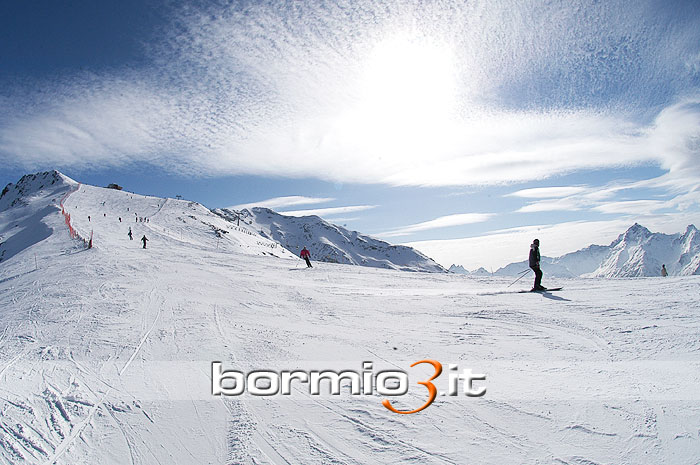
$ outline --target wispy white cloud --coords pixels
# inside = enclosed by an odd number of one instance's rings
[[[408,235],[417,232],[461,225],[479,223],[487,221],[496,215],[489,213],[466,213],[464,214],[454,214],[440,217],[427,221],[384,232],[376,235],[379,237],[395,237]]]
[[[662,210],[670,210],[678,212],[684,212],[696,207],[700,207],[700,186],[695,186],[690,192],[686,192],[669,198],[664,200],[651,199],[628,200],[604,202],[593,207],[593,210],[609,214],[647,215],[651,215]]]
[[[344,0],[337,2],[297,2],[294,10],[271,2],[243,8],[238,1],[227,7],[185,7],[172,22],[179,26],[162,34],[163,43],[155,44],[151,66],[135,71],[117,71],[107,75],[62,78],[35,91],[15,90],[4,100],[0,120],[0,160],[17,167],[118,166],[142,163],[197,175],[249,174],[397,185],[484,185],[540,179],[574,171],[652,163],[669,171],[668,188],[700,180],[695,142],[700,131],[700,98],[694,97],[698,51],[694,33],[700,26],[700,16],[686,9],[683,24],[674,23],[674,12],[650,3],[627,9],[623,3],[573,4],[568,8],[548,8],[529,3],[510,4],[452,1],[419,4],[403,0],[389,4]]]
[[[289,211],[283,211],[278,213],[288,216],[293,216],[297,217],[315,215],[323,217],[345,213],[363,211],[376,208],[376,205],[358,205],[354,206],[332,207],[329,208],[315,209]]]
[[[593,210],[605,213],[613,213],[617,214],[621,213],[628,214],[651,214],[659,210],[669,207],[669,201],[651,200],[630,200],[605,203],[592,208]]]
[[[532,198],[545,199],[566,197],[586,191],[588,187],[582,186],[561,186],[557,187],[548,187],[524,189],[505,195],[507,196],[527,198]]]
[[[517,213],[530,213],[539,212],[562,211],[571,211],[580,210],[585,204],[580,197],[578,198],[573,198],[569,197],[569,198],[546,200],[530,203],[516,210]]]
[[[516,210],[516,213],[526,213],[564,211],[591,211],[609,214],[650,215],[663,209],[674,210],[680,212],[700,205],[700,184],[692,184],[689,178],[682,175],[670,181],[667,174],[656,178],[624,182],[614,182],[607,185],[583,188],[577,187],[573,194],[560,198],[548,199],[531,202]],[[628,197],[623,200],[618,200],[619,197]],[[634,195],[638,198],[628,198]]]
[[[345,223],[356,221],[360,219],[360,217],[326,217],[325,219],[330,222],[335,224],[339,224],[343,225]]]
[[[263,207],[273,209],[290,206],[305,205],[317,204],[330,202],[335,200],[334,198],[320,197],[292,196],[284,196],[282,197],[277,197],[250,203],[241,204],[230,207],[229,208],[233,210],[239,210],[257,207]]]

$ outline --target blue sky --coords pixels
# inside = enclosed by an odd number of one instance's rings
[[[182,195],[212,208],[260,203],[301,216],[307,209],[333,222],[398,243],[410,243],[444,264],[494,268],[524,258],[531,240],[539,236],[545,255],[556,256],[593,243],[608,243],[636,220],[655,231],[679,232],[700,218],[700,7],[696,2],[433,2],[305,1],[303,2],[69,2],[4,2],[0,7],[0,184],[14,182],[24,173],[56,168],[77,180],[101,186],[114,181],[131,191],[162,196]]]

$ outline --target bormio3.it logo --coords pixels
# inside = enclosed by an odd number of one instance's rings
[[[326,381],[331,395],[341,395],[341,381],[345,380],[349,385],[350,395],[372,395],[376,393],[386,396],[401,396],[407,394],[409,389],[409,378],[407,372],[400,370],[384,370],[374,373],[372,361],[362,363],[363,369],[359,372],[352,370],[336,371],[332,370],[288,371],[254,370],[247,373],[235,370],[224,370],[222,362],[211,362],[212,394],[216,396],[238,396],[246,393],[257,396],[291,395],[293,380],[298,385],[308,387],[308,395],[321,396],[321,382]],[[469,397],[482,397],[486,392],[486,386],[474,388],[473,381],[486,381],[486,374],[474,374],[471,369],[465,369],[459,372],[457,364],[448,364],[447,391],[440,391],[440,395],[459,396],[459,383],[462,382],[462,394]],[[413,410],[397,410],[388,399],[384,399],[381,404],[392,412],[400,414],[410,414],[418,412],[430,406],[439,394],[434,382],[443,372],[443,365],[436,360],[426,359],[410,364],[411,368],[427,363],[433,367],[432,377],[416,382],[427,390],[427,401]]]

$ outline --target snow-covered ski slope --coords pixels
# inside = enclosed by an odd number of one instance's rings
[[[506,287],[513,279],[466,277],[452,274],[414,273],[323,263],[307,270],[298,258],[282,258],[281,251],[256,243],[262,238],[231,230],[218,239],[214,228],[226,229],[196,205],[83,186],[64,201],[81,236],[93,231],[95,247],[89,250],[70,236],[58,203],[69,182],[54,192],[28,196],[0,214],[3,241],[15,222],[42,222],[51,234],[0,262],[0,463],[17,464],[531,464],[697,464],[700,454],[700,276],[607,281],[564,280],[542,284],[565,286],[558,294],[518,294],[530,281]],[[425,358],[441,361],[446,371],[434,383],[444,392],[449,363],[486,374],[487,395],[479,398],[440,396],[425,411],[401,416],[382,407],[380,394],[352,396],[345,381],[342,396],[312,396],[298,384],[290,396],[213,397],[209,378],[212,361],[221,361],[227,370],[360,369],[363,361],[372,361],[375,369],[403,369],[410,374],[409,394],[390,399],[398,409],[414,409],[425,402],[426,390],[415,382],[429,378],[433,370],[409,365]],[[145,251],[137,240],[145,233],[151,239]],[[137,223],[129,214],[149,217],[149,223]],[[133,243],[126,234],[130,225],[135,233]]]

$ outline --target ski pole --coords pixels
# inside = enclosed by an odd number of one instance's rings
[[[528,270],[530,269],[526,270],[513,282],[506,287],[508,287],[512,286],[514,284],[525,276],[530,270]]]

